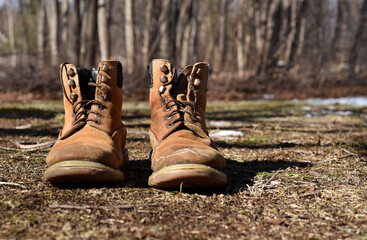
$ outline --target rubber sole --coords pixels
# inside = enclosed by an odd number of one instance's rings
[[[227,183],[227,178],[225,174],[215,169],[205,165],[197,164],[178,164],[165,167],[155,172],[149,177],[148,184],[153,187],[162,188],[177,187],[181,186],[188,187],[208,187],[224,185]]]
[[[101,183],[120,182],[124,180],[124,176],[122,172],[118,169],[114,169],[105,165],[100,163],[87,161],[77,160],[71,160],[69,161],[63,161],[55,164],[48,168],[45,172],[44,176],[44,180],[53,183]]]

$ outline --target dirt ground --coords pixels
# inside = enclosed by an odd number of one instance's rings
[[[261,102],[223,102],[209,103],[207,121],[211,134],[221,130],[232,130],[242,132],[244,136],[214,139],[227,161],[226,173],[230,182],[226,186],[212,189],[176,189],[165,190],[150,188],[146,182],[151,173],[148,155],[150,147],[148,132],[150,121],[148,103],[126,103],[123,108],[123,121],[128,129],[127,147],[130,153],[130,167],[125,171],[126,181],[120,184],[105,186],[54,186],[41,180],[46,167],[45,159],[50,147],[20,150],[15,143],[32,144],[56,139],[63,122],[63,107],[60,101],[37,101],[25,103],[0,103],[0,239],[270,239],[367,239],[367,109],[347,106],[315,107],[287,101]]]

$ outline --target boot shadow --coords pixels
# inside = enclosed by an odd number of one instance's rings
[[[257,174],[261,172],[270,172],[290,168],[304,168],[311,165],[309,162],[288,161],[284,160],[270,161],[271,160],[263,161],[258,161],[240,162],[230,159],[226,159],[227,166],[224,172],[227,176],[228,181],[226,185],[217,187],[203,188],[187,188],[183,187],[182,192],[192,194],[210,195],[217,194],[233,195],[254,184],[254,179]],[[143,160],[133,160],[129,162],[129,168],[124,171],[125,177],[125,187],[138,188],[151,188],[148,184],[148,179],[152,172],[149,159],[145,159]],[[162,190],[170,191],[179,191],[179,186],[174,188],[166,188]]]
[[[294,167],[303,168],[311,165],[307,162],[287,161],[283,160],[273,161],[260,161],[240,162],[230,159],[226,159],[227,166],[224,172],[227,176],[228,181],[226,185],[222,186],[213,187],[207,188],[183,188],[182,192],[190,194],[197,194],[210,196],[214,194],[218,194],[233,195],[245,189],[254,184],[254,179],[257,174],[261,172],[270,172]],[[164,190],[179,191],[179,188],[173,188],[169,189]]]
[[[227,166],[224,172],[227,176],[228,181],[226,185],[222,186],[206,188],[182,188],[182,192],[190,194],[194,194],[209,195],[218,194],[233,195],[253,185],[255,176],[261,172],[270,172],[290,168],[304,168],[311,165],[309,162],[302,162],[281,160],[273,161],[268,160],[264,161],[258,161],[240,162],[230,159],[226,159]],[[53,184],[53,186],[63,189],[72,189],[81,188],[85,189],[96,188],[151,188],[148,184],[148,178],[152,173],[150,159],[144,159],[142,160],[133,160],[129,161],[129,167],[124,170],[125,179],[122,183],[100,184]],[[180,191],[179,187],[174,188],[166,188],[160,190],[173,191]]]
[[[144,159],[142,160],[130,160],[129,163],[128,167],[125,171],[124,169],[125,181],[125,187],[136,188],[151,188],[148,184],[148,179],[149,177],[152,173],[151,167],[151,163],[149,159]]]

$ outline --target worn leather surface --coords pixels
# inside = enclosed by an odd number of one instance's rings
[[[149,134],[153,150],[151,158],[152,167],[153,171],[157,171],[166,166],[185,163],[193,163],[207,165],[219,170],[225,169],[225,160],[208,136],[205,120],[206,99],[208,72],[208,64],[204,63],[198,63],[185,67],[181,75],[175,77],[170,75],[174,70],[169,61],[164,59],[154,59],[151,64],[152,78],[152,85],[150,91],[151,119],[151,125]],[[167,109],[164,101],[168,101],[172,99],[183,101],[187,100],[194,101],[194,92],[190,90],[188,82],[189,76],[198,68],[202,69],[197,73],[193,79],[200,78],[200,85],[191,90],[198,90],[196,102],[196,121],[193,121],[191,116],[187,113],[174,114],[171,118],[167,118],[173,111],[178,109],[177,104]],[[166,86],[166,90],[162,93],[163,101],[159,98],[159,89],[163,84],[160,80],[162,75],[167,76],[169,80],[174,78],[170,84]],[[169,69],[171,73],[165,74],[160,70],[161,65],[166,65]],[[169,124],[180,118],[185,119],[171,125]],[[190,112],[190,107],[186,105],[186,110]]]
[[[77,68],[71,64],[62,65],[61,74],[61,82],[65,91],[64,97],[65,117],[65,123],[58,140],[49,153],[46,159],[47,166],[51,166],[58,162],[72,160],[82,160],[101,163],[116,169],[126,164],[127,159],[123,159],[122,149],[124,148],[126,140],[126,128],[121,121],[122,95],[122,89],[117,84],[118,79],[117,68],[118,61],[104,61],[99,64],[98,71],[97,83],[101,87],[105,86],[109,90],[107,95],[97,86],[94,99],[101,102],[104,107],[100,108],[96,104],[92,106],[90,110],[96,112],[88,114],[88,119],[92,120],[73,125],[75,114],[72,109],[73,103],[84,99],[81,94],[78,74],[71,78],[76,82],[76,88],[69,87],[67,82],[71,77],[67,75],[67,69],[72,68],[77,74]],[[78,99],[74,102],[69,102],[71,92],[78,94]],[[102,76],[108,77],[109,81],[106,83],[101,83]],[[101,69],[106,63],[109,67],[109,71],[105,72]]]

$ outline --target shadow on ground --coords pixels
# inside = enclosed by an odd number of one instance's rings
[[[45,110],[34,108],[20,109],[22,108],[0,108],[0,118],[15,119],[30,118],[28,117],[37,118],[44,119],[44,120],[53,118],[57,115],[55,111]]]
[[[311,163],[281,160],[273,161],[260,161],[240,162],[229,159],[226,159],[227,166],[224,172],[227,174],[228,183],[224,186],[209,188],[184,188],[181,190],[185,193],[207,195],[218,194],[233,195],[246,188],[253,185],[255,176],[261,172],[270,172],[294,167],[303,168],[309,166]],[[76,189],[81,188],[86,189],[103,187],[104,188],[151,188],[148,184],[148,179],[152,172],[150,166],[150,162],[147,158],[143,160],[134,160],[129,162],[129,167],[124,171],[125,177],[125,182],[116,184],[95,184],[91,185],[81,184],[55,184],[54,186],[63,189]],[[179,191],[179,188],[169,188],[168,191]]]
[[[57,137],[59,133],[60,129],[57,127],[52,128],[32,129],[17,129],[1,128],[0,126],[0,135],[3,136],[13,135],[14,136],[18,135],[19,136],[35,136],[33,137],[48,136]]]
[[[240,162],[229,159],[226,159],[226,168],[224,172],[226,173],[228,181],[227,185],[213,188],[184,188],[183,191],[187,193],[195,194],[195,193],[207,195],[218,194],[234,195],[244,188],[247,188],[247,185],[251,186],[254,182],[254,177],[260,172],[270,172],[288,168],[292,168],[296,167],[301,168],[307,167],[311,163],[281,160],[273,161],[260,161]],[[126,181],[126,187],[148,188],[148,179],[152,172],[150,166],[150,161],[146,159],[147,160],[140,160],[130,161],[130,167],[125,171]],[[177,191],[179,188],[171,188],[170,191]]]

